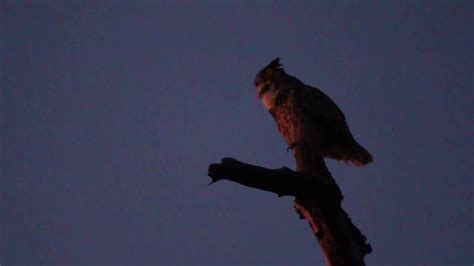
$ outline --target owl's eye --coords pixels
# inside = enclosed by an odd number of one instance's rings
[[[260,97],[266,92],[270,89],[270,85],[268,84],[264,85],[263,86],[259,93],[259,97]]]

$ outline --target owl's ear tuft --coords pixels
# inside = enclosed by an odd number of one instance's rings
[[[273,75],[283,72],[284,74],[284,71],[281,64],[280,65],[280,61],[279,57],[278,57],[273,60],[266,66],[258,72],[254,81],[254,85],[257,86],[261,83],[264,82],[269,82],[273,79]]]
[[[267,68],[274,69],[280,69],[282,65],[280,63],[280,58],[278,57],[276,58],[270,62],[270,63],[267,67]]]

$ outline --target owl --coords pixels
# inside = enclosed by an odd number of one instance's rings
[[[281,64],[278,57],[257,73],[255,80],[258,96],[264,106],[275,119],[279,131],[288,145],[290,150],[298,145],[308,145],[311,151],[315,155],[352,163],[357,166],[363,166],[373,161],[370,153],[355,140],[347,124],[345,116],[338,106],[325,94],[318,89],[305,84],[296,78],[286,73]]]

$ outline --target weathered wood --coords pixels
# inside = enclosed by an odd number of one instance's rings
[[[328,197],[324,195],[315,195],[311,198],[299,197],[297,196],[295,200],[295,208],[299,214],[307,220],[323,251],[327,266],[336,266],[349,265],[360,266],[365,265],[364,260],[364,256],[372,251],[370,244],[366,243],[366,238],[352,222],[345,211],[341,208],[342,195],[335,181],[326,166],[323,157],[313,155],[307,145],[297,145],[293,150],[298,172],[306,176],[311,176],[319,181],[337,189],[331,191],[334,195]]]
[[[229,180],[247,186],[275,193],[279,196],[292,196],[306,198],[310,198],[317,194],[326,194],[328,196],[334,193],[328,193],[329,190],[338,188],[332,187],[328,184],[322,183],[317,179],[305,176],[286,167],[275,169],[271,169],[244,163],[232,158],[223,158],[220,164],[210,164],[208,174],[212,179],[211,184],[223,179]]]
[[[271,169],[244,163],[231,158],[224,158],[220,164],[210,164],[208,174],[212,179],[211,184],[224,179],[232,181],[247,186],[275,193],[279,196],[295,196],[294,208],[301,218],[307,220],[322,249],[327,266],[355,265],[354,266],[364,265],[364,256],[371,252],[371,247],[366,242],[366,237],[355,227],[346,213],[341,207],[342,194],[327,168],[322,158],[314,158],[310,156],[304,146],[294,148],[294,153],[297,164],[297,172],[285,167],[277,169]]]

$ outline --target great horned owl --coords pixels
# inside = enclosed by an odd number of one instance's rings
[[[309,145],[312,152],[320,156],[332,158],[337,160],[348,161],[358,166],[366,165],[372,161],[372,156],[366,149],[356,142],[349,129],[344,115],[337,105],[325,94],[321,91],[305,84],[296,78],[286,73],[279,62],[279,58],[275,58],[270,64],[259,71],[255,79],[258,95],[265,107],[275,119],[279,130],[290,149],[301,144]]]

